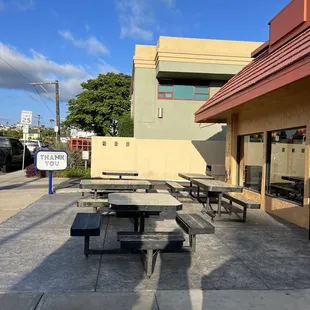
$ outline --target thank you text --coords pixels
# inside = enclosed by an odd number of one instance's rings
[[[45,171],[53,171],[64,170],[67,168],[68,164],[68,154],[64,151],[53,151],[44,150],[36,152],[35,159],[35,165],[38,170]]]

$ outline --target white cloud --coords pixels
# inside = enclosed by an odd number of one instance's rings
[[[100,73],[117,72],[117,69],[112,66],[107,64],[103,64],[104,61],[99,59],[99,62],[95,68],[65,63],[63,64],[57,63],[49,59],[44,55],[32,49],[30,51],[30,56],[20,53],[16,48],[4,44],[0,42],[0,88],[8,89],[21,90],[32,92],[34,91],[29,82],[46,81],[58,79],[60,83],[60,94],[62,102],[72,98],[81,92],[81,82],[91,78],[95,78]],[[54,92],[54,88],[46,86],[46,87],[51,93]],[[20,75],[27,77],[28,81]],[[8,62],[12,67],[7,65]],[[6,64],[3,59],[7,62]],[[13,67],[16,71],[11,68]]]
[[[35,8],[35,0],[9,0],[5,2],[4,0],[0,0],[0,10],[3,9],[8,8],[17,9],[22,11],[26,11],[31,10]]]
[[[137,39],[141,39],[145,41],[149,41],[153,40],[154,34],[154,30],[158,29],[159,26],[156,20],[156,10],[159,6],[163,5],[171,10],[175,8],[175,0],[115,0],[116,6],[119,12],[119,18],[121,29],[121,38],[129,37]],[[159,9],[165,9],[164,7]]]
[[[30,10],[35,8],[35,0],[14,0],[13,2],[16,6],[19,9],[23,11],[25,11]]]
[[[75,39],[71,32],[69,31],[59,31],[59,34],[65,39],[72,42],[73,45],[79,48],[83,48],[88,50],[89,53],[97,55],[100,54],[109,54],[107,47],[102,44],[95,36],[91,36],[89,37],[85,40],[81,40]]]
[[[163,3],[169,7],[171,7],[171,8],[175,6],[175,0],[161,0]]]
[[[154,20],[153,12],[150,6],[150,0],[116,0],[116,4],[119,11],[119,19],[121,27],[121,38],[130,37],[137,38],[149,41],[153,39],[153,31],[151,30],[151,26]]]

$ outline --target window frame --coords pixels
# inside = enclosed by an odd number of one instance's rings
[[[285,197],[280,196],[276,196],[270,193],[271,188],[270,183],[270,179],[271,175],[270,171],[271,165],[272,138],[272,134],[273,132],[303,129],[306,129],[306,136],[308,133],[308,128],[307,124],[302,126],[293,127],[276,129],[268,131],[267,132],[266,157],[265,186],[265,195],[269,197],[274,199],[278,199],[289,203],[294,204],[297,206],[302,207],[304,206],[304,201],[305,197],[304,196],[302,202],[298,202],[293,200],[286,199]],[[305,159],[306,161],[306,156]]]
[[[161,81],[171,81],[171,84],[161,84],[160,80],[157,80],[157,99],[160,100],[171,100],[194,101],[205,101],[209,99],[210,97],[210,85],[202,84],[204,85],[198,85],[194,83],[192,85],[190,84],[187,86],[192,86],[194,89],[193,94],[193,98],[191,99],[184,99],[174,98],[174,86],[177,85],[184,85],[175,83],[177,80],[164,80],[164,79]],[[172,92],[164,92],[159,89],[161,85],[170,86],[172,86]],[[204,95],[208,95],[208,98],[206,99],[196,99],[194,98],[196,94]],[[208,90],[208,92],[196,92],[196,88],[207,88]],[[170,98],[160,98],[160,94],[170,94],[173,96]]]
[[[256,193],[262,195],[263,193],[262,185],[260,189],[261,190],[255,190],[255,189],[244,186],[243,180],[241,180],[241,170],[240,172],[241,166],[242,165],[240,165],[242,153],[244,157],[244,150],[241,150],[242,145],[244,145],[244,137],[253,135],[257,134],[261,134],[263,136],[263,140],[264,138],[264,132],[252,132],[254,133],[249,133],[237,136],[237,151],[236,155],[237,163],[237,174],[236,172],[237,183],[240,187],[241,186],[247,190]],[[262,167],[262,171],[261,184],[263,183],[263,172],[264,162],[263,160],[261,167]],[[264,144],[264,140],[263,141],[262,143]],[[264,156],[264,151],[263,154]]]

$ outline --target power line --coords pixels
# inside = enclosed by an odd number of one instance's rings
[[[16,69],[10,64],[0,55],[0,58],[15,72],[26,80],[28,81],[26,82],[32,83],[27,77]],[[38,91],[35,87],[35,85],[33,85],[34,88],[36,92],[41,99],[44,104],[53,117],[55,116],[43,99],[39,92]],[[48,93],[43,87],[42,88]],[[54,97],[53,99],[55,100]]]
[[[38,85],[53,99],[55,101],[57,100],[41,85]]]
[[[54,115],[53,113],[46,103],[43,99],[41,95],[38,91],[34,85],[33,86],[33,87],[38,95],[41,99],[43,103],[46,107],[52,116],[55,117],[55,113]]]
[[[18,74],[28,81],[30,84],[31,82],[27,77],[17,70],[11,65],[1,56],[0,57],[11,69],[12,69]]]

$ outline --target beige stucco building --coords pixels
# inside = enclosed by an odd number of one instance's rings
[[[156,46],[136,45],[133,61],[131,96],[132,105],[131,110],[134,123],[134,136],[138,139],[200,140],[225,140],[225,126],[218,124],[200,124],[194,123],[194,113],[207,99],[215,94],[225,82],[232,77],[251,61],[251,51],[257,48],[262,43],[250,42],[228,41],[169,37],[160,37]]]
[[[309,133],[310,123],[310,0],[293,0],[270,21],[269,40],[251,54],[255,59],[224,86],[196,112],[195,120],[199,123],[227,123],[227,132],[225,164],[229,182],[244,186],[244,195],[260,202],[262,209],[272,214],[304,227],[309,227],[310,215],[309,211],[310,195],[310,137]]]

